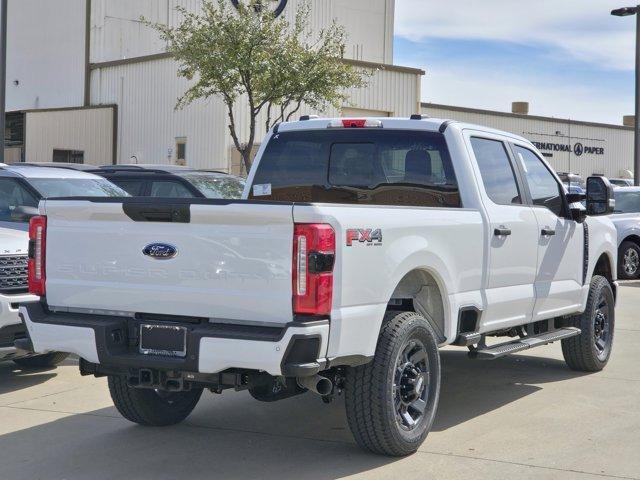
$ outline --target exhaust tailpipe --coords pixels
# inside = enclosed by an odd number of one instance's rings
[[[329,395],[333,389],[333,385],[332,381],[327,378],[317,375],[307,377],[298,377],[297,380],[298,385],[302,388],[304,388],[322,396]]]

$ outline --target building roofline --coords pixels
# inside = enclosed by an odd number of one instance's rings
[[[117,108],[117,104],[101,104],[99,105],[78,106],[66,107],[56,107],[36,109],[22,109],[7,111],[7,113],[31,113],[54,112],[80,111],[85,110],[106,109],[113,108],[111,109]]]
[[[493,115],[511,118],[526,119],[546,121],[551,121],[567,123],[574,125],[609,128],[629,131],[633,131],[635,128],[621,125],[584,121],[555,117],[551,117],[531,115],[516,114],[512,113],[492,110],[463,107],[439,104],[434,103],[422,102],[421,105],[424,108],[430,108],[443,109],[460,112]]]
[[[161,53],[116,60],[94,63],[90,64],[90,70],[107,68],[135,64],[148,62],[172,58],[172,53]],[[384,70],[419,75],[423,75],[427,74],[424,70],[416,68],[365,61],[349,59],[344,58],[343,62],[357,67],[368,68],[379,70]]]
[[[369,68],[381,70],[395,71],[396,72],[407,73],[424,76],[426,73],[423,69],[416,68],[396,65],[381,63],[356,60],[344,58],[342,62],[358,67]]]

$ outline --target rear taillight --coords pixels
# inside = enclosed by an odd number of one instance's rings
[[[326,224],[295,224],[294,230],[293,253],[293,309],[295,314],[312,315],[327,315],[331,313],[333,284],[333,269],[335,257],[335,233],[332,227]]]
[[[31,218],[29,226],[29,249],[28,272],[28,287],[31,294],[40,296],[44,296],[46,292],[45,288],[46,278],[45,266],[46,244],[46,228],[47,220],[45,216],[38,216]]]

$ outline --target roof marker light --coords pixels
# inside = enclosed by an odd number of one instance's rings
[[[381,120],[367,119],[337,119],[331,121],[328,126],[328,128],[382,128],[383,124]]]

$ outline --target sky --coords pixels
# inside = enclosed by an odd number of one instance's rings
[[[610,10],[627,5],[624,0],[458,0],[454,2],[442,0],[396,0],[395,64],[422,68],[427,72],[423,80],[422,101],[510,112],[512,101],[530,101],[530,114],[620,124],[623,116],[634,113],[635,17],[611,17]]]

